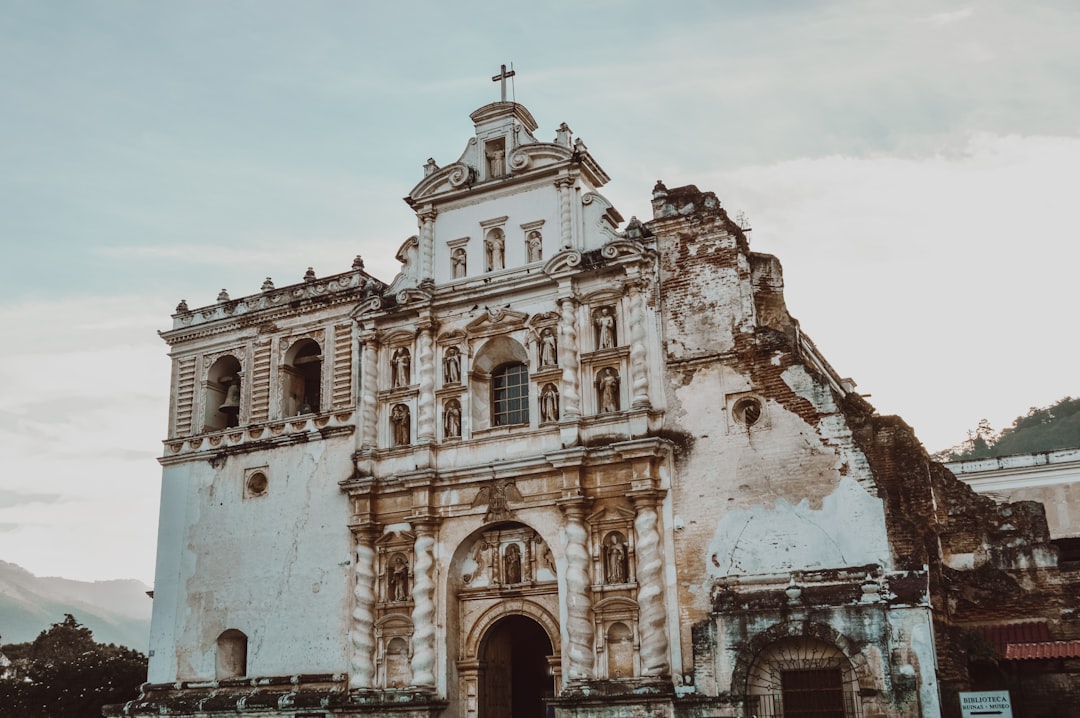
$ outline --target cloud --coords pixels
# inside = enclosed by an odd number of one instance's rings
[[[60,494],[54,493],[32,493],[0,489],[0,509],[5,509],[32,503],[55,503],[61,499]]]
[[[971,17],[974,12],[973,7],[967,7],[952,11],[947,11],[933,14],[928,17],[923,19],[922,21],[932,25],[940,27],[961,21]]]

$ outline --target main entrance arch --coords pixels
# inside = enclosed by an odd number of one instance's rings
[[[545,718],[545,701],[553,696],[554,680],[549,661],[554,652],[551,642],[544,628],[530,617],[519,614],[504,616],[491,625],[482,638],[478,652],[479,664],[478,718]]]

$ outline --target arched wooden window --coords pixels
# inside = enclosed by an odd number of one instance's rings
[[[529,423],[528,368],[522,363],[509,363],[498,367],[492,374],[492,417],[494,426],[504,426]]]

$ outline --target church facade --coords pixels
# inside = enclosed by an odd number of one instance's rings
[[[397,250],[402,272],[388,283],[367,274],[359,257],[348,272],[278,288],[268,279],[259,293],[194,309],[180,305],[165,338],[173,364],[169,430],[166,440],[149,677],[138,700],[111,709],[114,715],[388,716],[470,718],[605,716],[855,716],[901,718],[954,714],[955,691],[973,686],[966,662],[951,653],[966,617],[948,598],[965,573],[981,570],[1052,572],[1055,560],[1037,510],[1022,504],[1008,516],[930,461],[902,421],[878,415],[825,360],[786,309],[779,261],[750,250],[746,235],[711,192],[655,185],[649,221],[625,220],[600,192],[609,176],[564,123],[550,142],[537,139],[537,124],[525,106],[503,100],[473,112],[474,133],[458,161],[441,167],[432,159],[406,200],[416,213],[419,231]],[[1008,522],[1017,533],[1007,556],[993,553],[993,534]]]

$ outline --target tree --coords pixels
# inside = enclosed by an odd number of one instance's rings
[[[147,659],[141,652],[112,644],[99,644],[94,641],[90,630],[78,623],[72,615],[66,614],[64,620],[41,632],[33,642],[2,647],[6,654],[20,657],[15,662],[16,671],[13,677],[0,681],[0,714],[33,718],[81,718],[100,715],[103,705],[122,702],[136,698],[138,686],[146,679]]]
[[[933,458],[946,461],[1003,456],[1012,454],[1046,452],[1060,449],[1080,447],[1080,401],[1067,396],[1050,406],[1042,408],[1032,407],[1027,414],[1016,418],[1012,425],[995,434],[987,420],[983,419],[975,430],[968,432],[968,439],[957,446],[935,454]]]

